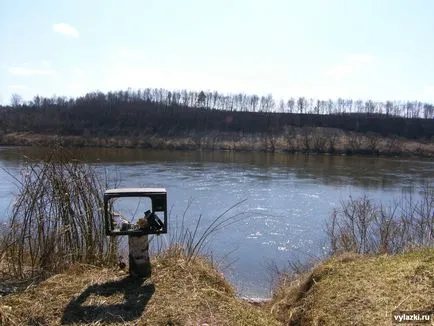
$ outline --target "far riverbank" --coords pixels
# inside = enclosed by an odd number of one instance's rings
[[[347,132],[335,129],[313,128],[307,131],[303,129],[297,130],[279,134],[271,135],[258,133],[254,134],[213,132],[205,134],[193,133],[186,135],[169,137],[156,135],[124,136],[65,135],[30,133],[11,133],[0,135],[0,145],[7,146],[50,146],[58,142],[66,147],[134,148],[143,148],[172,150],[243,151],[319,153],[378,156],[399,156],[434,157],[434,142],[430,141],[412,140],[395,137],[382,137],[378,135]]]

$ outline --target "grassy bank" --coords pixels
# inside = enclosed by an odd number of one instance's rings
[[[276,290],[271,303],[266,306],[254,306],[238,298],[232,286],[204,259],[200,257],[187,261],[180,251],[172,250],[153,260],[153,274],[150,280],[142,282],[128,278],[125,272],[118,269],[100,268],[89,265],[74,265],[64,273],[53,276],[45,281],[21,293],[12,294],[0,299],[0,321],[3,326],[11,325],[108,324],[131,325],[328,325],[392,325],[392,311],[434,310],[434,248],[397,255],[367,256],[348,254],[337,256],[320,263],[312,270],[296,278],[284,277]]]
[[[392,325],[392,311],[418,311],[429,310],[434,311],[434,248],[397,255],[363,256],[348,254],[334,257],[320,264],[311,271],[301,276],[292,279],[288,277],[282,279],[273,299],[272,313],[284,324],[297,325]]]
[[[53,276],[42,283],[19,294],[13,294],[0,299],[0,324],[5,325],[42,325],[81,324],[158,325],[277,325],[280,324],[269,314],[256,307],[250,305],[237,297],[233,288],[205,259],[198,257],[188,261],[180,250],[171,250],[153,260],[152,278],[143,282],[128,278],[125,272],[118,269],[105,269],[84,265],[74,265],[67,272]]]
[[[294,128],[287,129],[284,133],[276,134],[254,134],[227,132],[191,133],[172,137],[153,135],[133,136],[129,137],[121,136],[114,137],[100,136],[70,136],[66,135],[60,136],[54,134],[12,133],[0,135],[0,145],[41,146],[49,146],[60,141],[65,147],[104,147],[127,148],[144,148],[178,150],[215,150],[248,151],[288,152],[374,155],[383,155],[388,156],[393,155],[429,157],[434,157],[434,143],[430,141],[418,141],[395,137],[382,137],[376,134],[366,134],[342,131],[338,129],[320,128]]]

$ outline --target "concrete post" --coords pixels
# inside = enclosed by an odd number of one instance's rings
[[[146,235],[140,236],[136,236],[128,235],[129,251],[129,271],[130,275],[140,277],[151,277],[151,266],[149,253],[149,249],[148,236]]]

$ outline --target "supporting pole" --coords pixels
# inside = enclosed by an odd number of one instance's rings
[[[148,235],[140,236],[128,236],[129,248],[129,271],[130,275],[140,277],[151,277],[151,266],[149,252]]]

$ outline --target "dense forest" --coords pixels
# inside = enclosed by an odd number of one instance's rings
[[[206,133],[212,131],[246,133],[281,133],[289,126],[300,127],[317,127],[332,128],[365,133],[369,132],[384,136],[397,136],[414,139],[431,139],[434,135],[434,108],[432,104],[417,102],[381,102],[339,99],[326,101],[310,99],[303,97],[276,102],[271,95],[265,96],[238,94],[221,94],[217,92],[172,91],[152,88],[103,93],[98,91],[75,98],[58,97],[54,96],[50,98],[35,96],[32,101],[24,102],[18,94],[13,95],[9,106],[0,107],[0,133],[4,135],[13,132],[52,133],[63,135],[104,136],[135,136],[146,135],[175,136],[193,132],[198,133]]]

